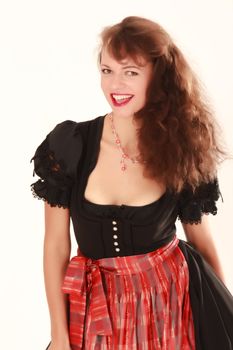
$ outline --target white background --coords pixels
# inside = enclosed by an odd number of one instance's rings
[[[230,151],[233,151],[233,85],[233,46],[232,42],[233,24],[233,2],[229,0],[181,1],[156,0],[82,1],[23,0],[19,1],[7,0],[0,4],[0,97],[1,135],[0,139],[1,161],[1,246],[0,347],[5,350],[11,349],[38,350],[45,349],[50,336],[48,314],[43,284],[42,263],[42,249],[44,229],[43,202],[33,198],[30,189],[30,184],[36,180],[32,175],[32,165],[30,161],[36,148],[46,135],[57,123],[67,119],[78,121],[87,120],[109,112],[110,108],[104,98],[99,85],[99,75],[96,62],[96,49],[98,42],[98,35],[104,26],[114,24],[129,15],[137,15],[146,17],[158,22],[168,31],[189,60],[204,84],[223,130],[224,137]],[[213,236],[217,246],[229,289],[233,292],[233,275],[232,271],[233,257],[232,201],[233,193],[233,161],[225,161],[219,170],[219,180],[224,202],[218,201],[218,215],[209,217]],[[177,226],[178,236],[183,237],[182,229],[178,222]]]

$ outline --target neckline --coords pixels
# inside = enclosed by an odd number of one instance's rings
[[[150,206],[156,205],[166,196],[167,192],[167,189],[159,198],[152,202],[144,205],[137,205],[119,204],[101,204],[92,202],[88,200],[84,197],[83,196],[83,201],[88,205],[93,206],[107,208],[105,207],[118,208],[131,208],[135,209],[140,208],[140,209],[145,208],[152,207]]]
[[[91,173],[95,167],[97,163],[100,150],[100,144],[103,132],[104,122],[105,119],[108,114],[108,113],[104,115],[99,117],[99,127],[97,131],[95,143],[94,155],[92,159],[90,160],[87,172],[85,176],[85,177],[82,194],[82,202],[86,204],[91,206],[107,208],[107,207],[116,208],[121,208],[119,209],[126,208],[134,208],[132,209],[141,208],[147,208],[157,204],[167,195],[168,191],[167,188],[165,191],[160,197],[152,202],[142,205],[138,205],[118,204],[104,204],[96,203],[92,202],[85,198],[84,194],[87,185],[88,179]]]

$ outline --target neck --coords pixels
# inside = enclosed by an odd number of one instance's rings
[[[113,112],[112,114],[113,118],[113,122],[116,130],[118,134],[122,141],[123,142],[135,141],[137,136],[137,129],[138,127],[133,115],[125,116],[115,115]],[[109,124],[110,122],[110,117],[109,119]]]
[[[119,137],[122,147],[130,153],[133,154],[137,153],[137,129],[138,127],[135,121],[132,116],[125,117],[119,116],[112,114],[113,118],[113,123],[116,131]],[[108,120],[109,130],[113,131],[112,130],[111,127],[111,122],[109,114],[108,116]],[[115,139],[115,136],[111,131],[111,137],[113,143]]]

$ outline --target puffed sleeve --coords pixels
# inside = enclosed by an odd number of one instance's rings
[[[178,204],[178,219],[183,223],[196,224],[201,223],[202,218],[203,214],[207,214],[211,213],[213,215],[217,215],[217,208],[216,203],[221,194],[222,201],[224,200],[220,191],[217,175],[213,180],[207,183],[205,182],[201,183],[196,189],[194,193],[190,187],[186,186],[180,193]]]
[[[82,153],[82,137],[80,132],[79,123],[70,120],[66,120],[56,125],[52,131],[50,131],[42,142],[37,148],[30,162],[34,161],[34,165],[33,176],[38,175],[39,179],[30,185],[34,197],[46,201],[53,207],[58,206],[58,207],[69,208],[72,188],[74,181],[78,164]]]

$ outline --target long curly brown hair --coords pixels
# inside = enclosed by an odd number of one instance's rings
[[[108,51],[118,62],[129,57],[139,64],[142,57],[153,63],[153,73],[147,90],[145,106],[134,114],[134,119],[138,121],[140,126],[138,130],[138,145],[140,153],[145,162],[144,177],[155,178],[178,193],[187,183],[194,190],[202,182],[212,181],[217,175],[218,164],[228,155],[221,144],[219,135],[222,131],[206,98],[201,84],[187,62],[184,56],[166,31],[158,24],[148,19],[135,16],[131,16],[112,26],[105,27],[100,34],[101,43],[98,49],[98,64],[101,64],[101,50],[106,47]]]

